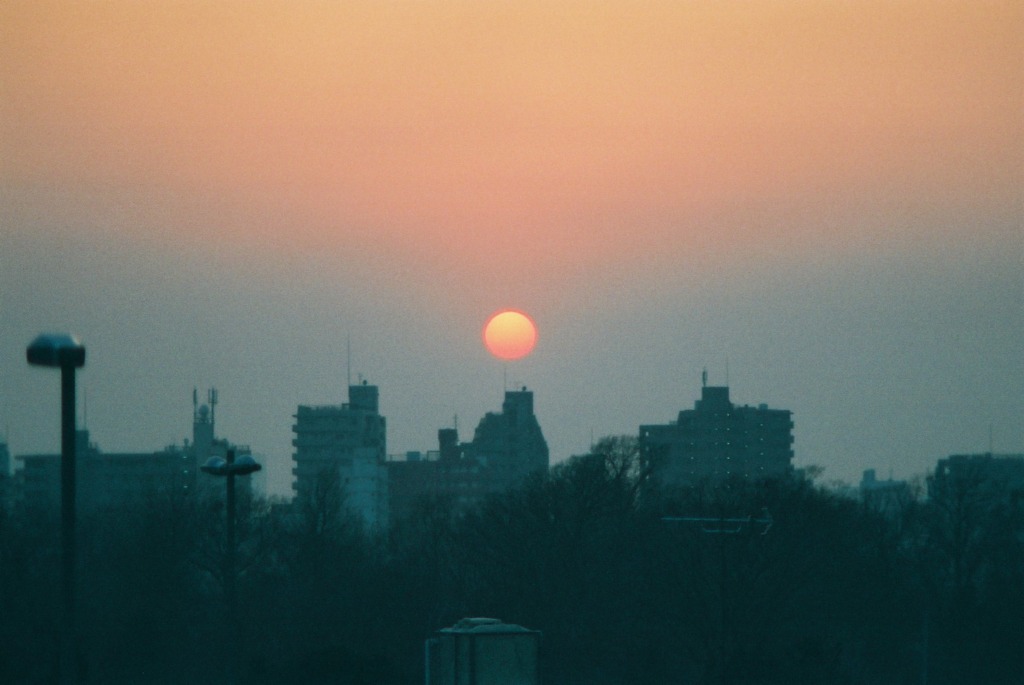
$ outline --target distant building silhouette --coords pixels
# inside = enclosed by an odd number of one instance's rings
[[[700,400],[696,401],[693,409],[680,411],[676,421],[659,425],[641,425],[639,429],[640,456],[660,481],[666,484],[694,484],[705,481],[715,482],[734,477],[757,479],[788,476],[792,473],[793,444],[791,411],[770,408],[763,404],[756,407],[733,405],[729,398],[729,387],[703,386]]]
[[[978,454],[954,455],[938,461],[934,473],[928,480],[928,496],[931,501],[936,501],[967,497],[971,500],[991,504],[1006,502],[1014,498],[1024,498],[1024,454],[1003,454],[982,453]]]
[[[0,511],[9,510],[14,506],[15,498],[18,493],[16,485],[15,477],[11,469],[11,458],[6,440],[0,440]]]
[[[224,456],[230,444],[226,441],[215,437],[214,414],[216,391],[210,390],[210,405],[199,405],[193,392],[193,438],[182,445],[172,445],[158,451],[129,453],[106,453],[90,440],[89,430],[76,430],[76,475],[77,507],[83,514],[116,510],[132,504],[144,504],[147,498],[159,495],[194,495],[216,487],[215,478],[198,477],[198,467],[211,456]],[[60,506],[60,454],[34,454],[15,457],[23,463],[20,482],[24,507],[34,510],[58,511]],[[250,453],[247,446],[232,446],[238,455]],[[249,489],[248,479],[240,479],[238,487],[245,491]]]
[[[0,477],[6,477],[11,475],[11,459],[7,442],[4,440],[0,440]]]
[[[442,473],[441,454],[437,449],[425,452],[410,451],[402,455],[389,455],[387,463],[389,503],[389,512],[392,522],[406,518],[414,512],[416,506],[426,499],[431,497],[449,500],[453,498]],[[439,430],[439,444],[442,432],[454,432],[457,440],[457,431],[448,428]],[[457,443],[454,449],[458,450]]]
[[[864,471],[859,487],[859,495],[862,503],[867,507],[888,517],[895,517],[904,511],[907,506],[913,499],[913,494],[907,481],[891,479],[881,480],[877,478],[875,469],[869,469]]]
[[[545,472],[549,464],[549,450],[533,408],[533,393],[524,387],[517,391],[506,391],[501,413],[488,412],[480,421],[470,442],[459,444],[457,429],[445,428],[438,431],[438,450],[424,454],[416,453],[407,454],[404,459],[392,459],[388,463],[392,518],[398,520],[413,513],[416,503],[430,497],[440,498],[460,507],[480,503],[487,495],[505,491],[520,484],[531,474]]]
[[[480,466],[487,492],[503,491],[521,483],[530,474],[546,471],[549,464],[549,450],[533,409],[533,393],[524,387],[518,391],[506,391],[501,413],[487,412],[475,429],[473,441],[462,445],[462,459],[476,461]]]
[[[386,420],[379,412],[379,387],[364,383],[348,387],[349,402],[341,405],[313,406],[299,406],[295,418],[293,485],[296,504],[300,506],[318,505],[317,500],[326,487],[336,488],[346,507],[361,517],[369,527],[379,527],[388,521],[386,453]]]

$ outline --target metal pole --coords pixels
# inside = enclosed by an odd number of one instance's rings
[[[926,606],[922,621],[922,651],[921,674],[921,681],[922,685],[928,685],[929,649],[930,631],[929,612]]]
[[[61,488],[62,505],[61,516],[61,539],[62,549],[61,580],[63,621],[60,645],[60,679],[62,683],[72,683],[76,681],[77,643],[75,619],[75,595],[76,537],[75,531],[76,513],[76,473],[75,366],[64,362],[61,366],[62,414]]]
[[[725,537],[720,535],[720,589],[720,623],[719,646],[719,659],[720,681],[721,685],[726,685],[727,681],[726,670],[726,637],[727,615],[726,595],[727,579],[727,565],[725,543]]]
[[[227,520],[226,525],[227,541],[225,577],[225,592],[231,626],[232,631],[235,627],[236,613],[235,580],[235,521],[236,517],[235,476],[231,469],[235,458],[235,453],[233,449],[229,449],[226,454],[228,466],[227,480],[226,510]]]

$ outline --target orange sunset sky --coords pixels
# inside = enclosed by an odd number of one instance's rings
[[[297,403],[344,402],[346,339],[351,339],[358,370],[380,386],[391,451],[433,448],[434,432],[458,414],[464,440],[483,412],[499,410],[503,367],[484,352],[478,334],[485,317],[505,306],[533,315],[542,341],[531,356],[503,371],[537,391],[536,409],[556,461],[585,450],[591,437],[669,420],[696,398],[703,366],[741,402],[794,410],[797,463],[821,463],[836,478],[857,479],[862,467],[920,474],[949,452],[987,450],[1023,452],[1022,188],[1024,184],[1024,10],[1019,2],[163,2],[4,2],[0,7],[0,417],[14,454],[58,448],[54,379],[24,366],[23,347],[39,330],[76,330],[90,348],[84,378],[92,436],[106,449],[154,449],[187,435],[192,385],[221,387],[221,433],[266,455],[272,488],[287,491],[291,417]]]

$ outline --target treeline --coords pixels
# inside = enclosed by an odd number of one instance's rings
[[[589,456],[571,459],[519,488],[465,512],[442,500],[424,501],[415,515],[381,535],[371,535],[345,513],[343,487],[326,479],[308,505],[298,510],[260,499],[239,499],[236,610],[229,611],[224,595],[225,519],[222,499],[155,496],[123,512],[80,520],[78,619],[82,678],[89,683],[332,683],[378,685],[423,683],[423,639],[466,616],[490,616],[542,631],[542,674],[545,685],[786,684],[1018,684],[1024,681],[1024,504],[1012,497],[993,500],[979,484],[964,483],[931,502],[908,499],[884,514],[808,481],[731,482],[717,487],[658,489],[643,470],[633,437],[602,439]],[[59,521],[15,511],[0,516],[0,683],[56,683],[59,613]]]

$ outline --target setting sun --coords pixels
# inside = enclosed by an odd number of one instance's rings
[[[526,315],[518,311],[510,310],[505,310],[495,314],[489,319],[484,328],[483,336],[486,347],[495,356],[504,360],[513,360],[521,358],[529,354],[534,348],[537,338],[537,331],[534,322]]]

